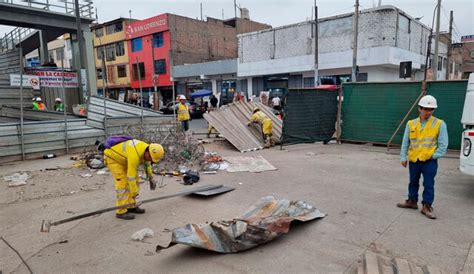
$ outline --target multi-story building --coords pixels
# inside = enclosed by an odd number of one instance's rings
[[[464,79],[468,79],[470,74],[470,73],[474,73],[474,35],[470,35],[466,36],[462,36],[461,38],[461,42],[462,43],[458,44],[458,48],[456,49],[461,57],[462,61],[462,69],[461,67],[462,74],[462,78]]]
[[[129,61],[129,51],[125,32],[127,25],[136,20],[124,18],[120,18],[100,24],[95,25],[91,27],[94,35],[94,40],[93,42],[95,54],[95,63],[97,74],[97,85],[98,93],[101,94],[106,86],[107,94],[110,98],[118,99],[120,94],[126,94],[131,85],[131,77]]]
[[[271,28],[271,26],[242,18],[236,18],[224,20],[209,18],[205,21],[188,18],[172,14],[162,14],[157,16],[143,20],[130,23],[125,31],[128,44],[129,57],[132,72],[131,87],[137,91],[141,88],[146,93],[157,90],[164,102],[172,99],[172,78],[171,69],[172,65],[188,64],[220,60],[236,58],[238,54],[237,34]],[[188,94],[193,91],[193,86],[179,85],[176,92]]]
[[[398,81],[421,80],[424,72],[428,40],[431,30],[417,20],[396,7],[390,6],[380,7],[361,11],[359,16],[357,62],[358,70],[357,81]],[[309,87],[314,85],[315,52],[314,47],[314,22],[303,22],[301,23],[245,34],[239,35],[239,53],[237,75],[240,79],[247,79],[247,89],[250,94],[257,94],[261,91],[276,88]],[[319,19],[318,44],[318,55],[319,83],[332,83],[337,84],[351,80],[353,30],[354,12],[331,17]],[[439,46],[437,75],[439,80],[445,79],[446,69],[447,45],[441,42]],[[399,79],[399,70],[400,62],[412,62],[412,76],[405,79]]]

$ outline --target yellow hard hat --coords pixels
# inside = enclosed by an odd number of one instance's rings
[[[159,161],[163,158],[165,153],[163,147],[159,144],[158,144],[153,143],[149,145],[149,152],[153,162],[155,162],[155,163]]]

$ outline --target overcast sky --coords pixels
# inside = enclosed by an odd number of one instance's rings
[[[99,22],[109,21],[121,17],[129,17],[129,10],[131,10],[132,18],[143,19],[163,13],[172,13],[194,18],[200,17],[200,3],[203,3],[203,16],[218,18],[229,18],[234,16],[233,0],[96,0],[94,4],[98,9]],[[274,26],[279,26],[303,21],[312,17],[312,6],[315,0],[238,0],[236,4],[249,9],[251,19]],[[460,41],[460,36],[474,34],[474,0],[442,0],[441,19],[441,31],[449,31],[449,11],[454,10],[454,23],[453,40]],[[423,17],[420,21],[431,27],[436,0],[382,0],[382,5],[394,5],[414,17]],[[355,0],[317,0],[319,18],[353,12]],[[379,0],[360,0],[361,9],[371,8],[377,5]],[[0,33],[6,32],[6,28],[0,28]]]
[[[131,10],[132,18],[142,19],[163,13],[173,13],[194,18],[200,17],[200,3],[203,2],[203,15],[221,19],[224,12],[224,18],[234,17],[233,0],[137,0],[133,1],[127,0],[96,0],[95,4],[98,10],[99,21],[102,22],[114,19],[120,16],[129,18],[129,10]],[[315,0],[237,0],[238,5],[249,9],[251,19],[275,26],[279,26],[303,21],[312,16],[312,6]],[[454,13],[454,39],[459,40],[460,36],[474,34],[474,0],[442,0],[441,19],[441,30],[449,31],[449,13],[452,9]],[[431,27],[436,0],[382,0],[382,5],[395,5],[413,17],[423,17],[420,21]],[[317,0],[319,18],[350,12],[354,10],[354,0]],[[361,9],[371,8],[378,4],[378,0],[360,0]]]

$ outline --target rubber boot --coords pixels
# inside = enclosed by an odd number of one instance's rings
[[[116,214],[116,218],[127,220],[131,220],[135,218],[135,217],[132,213],[126,212],[127,213],[120,214]]]
[[[271,146],[271,142],[269,137],[266,137],[265,141],[264,148],[270,148]]]
[[[131,213],[139,214],[143,214],[145,213],[145,209],[137,207],[133,208],[128,208],[127,211]]]

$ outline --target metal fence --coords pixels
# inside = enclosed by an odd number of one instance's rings
[[[27,159],[32,159],[42,157],[42,155],[50,153],[60,154],[64,154],[68,152],[79,151],[94,145],[95,141],[104,137],[104,131],[86,125],[86,119],[72,119],[67,121],[67,125],[64,121],[52,121],[24,122],[22,131],[20,123],[8,123],[0,124],[0,162],[5,162],[22,159],[22,154]]]

